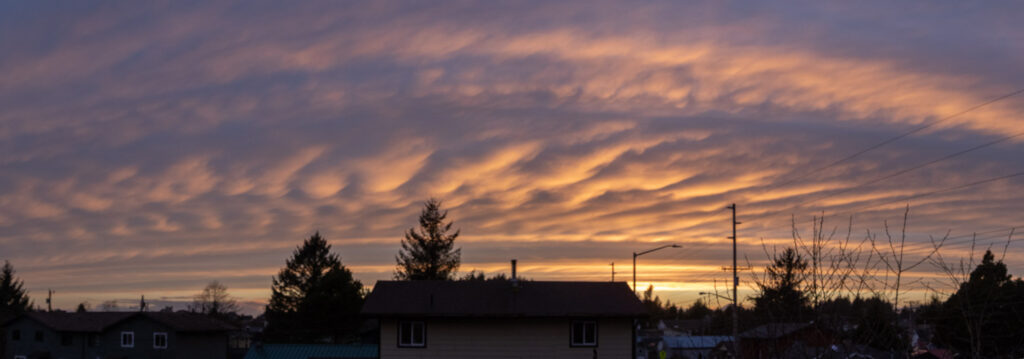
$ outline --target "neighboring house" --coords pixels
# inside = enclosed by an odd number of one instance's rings
[[[378,358],[378,345],[343,345],[321,344],[258,344],[251,347],[247,353],[244,359],[321,359],[325,358],[336,359],[363,359]]]
[[[631,358],[634,352],[634,320],[646,315],[643,305],[626,284],[621,282],[574,282],[518,281],[514,279],[507,281],[378,281],[364,303],[363,314],[380,320],[380,358],[484,358],[491,357],[514,358]]]
[[[811,323],[772,323],[753,328],[739,335],[740,349],[742,353],[741,358],[748,359],[773,358],[818,356],[832,351],[833,339],[831,335]],[[789,350],[795,346],[799,350]]]
[[[681,320],[675,320],[665,319],[658,322],[657,327],[663,332],[665,336],[690,336],[703,334],[709,321],[701,319]]]
[[[723,342],[732,343],[732,336],[665,336],[663,339],[663,346],[667,353],[668,358],[704,359],[709,358],[712,351],[718,344]]]
[[[136,358],[170,359],[174,358],[223,359],[227,357],[228,341],[227,333],[235,328],[228,324],[199,314],[180,312],[98,312],[80,313],[58,312],[34,312],[22,315],[5,325],[7,343],[4,358],[22,359],[39,358],[69,359],[74,358],[88,359],[103,358],[131,359]]]

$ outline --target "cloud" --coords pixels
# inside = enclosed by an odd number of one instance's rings
[[[1010,15],[1020,4],[971,5],[807,4],[621,2],[495,4],[489,3],[294,3],[234,2],[79,4],[65,8],[38,4],[0,5],[0,32],[19,35],[0,39],[0,128],[0,251],[13,261],[33,291],[64,287],[68,308],[77,304],[76,295],[94,297],[144,291],[154,296],[186,294],[211,279],[222,279],[249,301],[266,300],[270,278],[294,245],[317,229],[326,234],[364,282],[389,278],[398,242],[427,197],[443,198],[461,232],[467,269],[501,270],[510,255],[521,258],[535,279],[604,279],[613,260],[625,269],[630,252],[670,240],[696,246],[704,256],[650,257],[644,280],[669,289],[677,302],[724,277],[713,269],[728,256],[726,203],[739,204],[743,252],[760,257],[760,239],[785,244],[792,215],[802,224],[822,211],[840,227],[851,214],[859,232],[898,217],[909,197],[1019,171],[1020,141],[1009,141],[861,188],[860,183],[1022,130],[1022,99],[1012,98],[977,109],[826,170],[807,172],[921,125],[943,119],[1015,89],[1024,77],[1018,70],[1024,51],[1011,45],[1024,36]],[[914,244],[951,229],[956,235],[1015,226],[1020,209],[1019,178],[911,200]]]

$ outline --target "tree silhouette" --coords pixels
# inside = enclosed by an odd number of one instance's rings
[[[361,322],[359,315],[363,301],[361,281],[354,280],[351,271],[342,265],[339,257],[331,252],[331,247],[321,235],[317,232],[295,249],[291,258],[286,261],[286,265],[273,280],[272,296],[266,308],[266,316],[268,323],[265,333],[267,340],[273,342],[320,342],[327,340],[334,342],[343,342],[353,337]]]
[[[239,307],[237,301],[228,294],[226,286],[215,280],[211,282],[204,288],[202,292],[194,296],[193,302],[190,307],[191,310],[197,312],[211,316],[218,317],[223,317],[239,311]]]
[[[754,311],[760,318],[770,321],[774,321],[782,319],[789,321],[800,321],[807,313],[808,299],[801,286],[806,276],[807,263],[794,248],[787,248],[780,254],[776,255],[771,264],[766,269],[767,278],[757,283],[760,293],[754,297],[755,306]]]
[[[419,218],[419,229],[411,228],[405,233],[405,237],[401,244],[401,250],[396,257],[397,267],[394,278],[401,280],[452,280],[460,264],[461,249],[454,249],[454,242],[459,234],[459,229],[449,235],[453,222],[444,223],[448,212],[441,210],[441,201],[432,198],[425,202]]]
[[[967,281],[961,284],[957,291],[942,304],[941,309],[933,308],[938,312],[930,315],[937,323],[937,329],[942,341],[960,350],[971,353],[971,357],[1019,356],[1022,350],[1021,345],[1024,341],[1024,309],[1021,305],[1024,301],[1024,283],[1019,279],[1013,280],[1002,260],[996,261],[991,251],[986,251],[980,264],[971,272]]]
[[[25,312],[31,308],[30,300],[25,290],[23,281],[15,277],[15,270],[8,260],[5,263],[0,273],[0,312],[17,314]]]

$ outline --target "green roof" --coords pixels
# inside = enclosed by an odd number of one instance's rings
[[[341,359],[374,358],[378,358],[378,346],[370,344],[356,345],[307,344],[264,344],[252,346],[246,354],[245,359]]]

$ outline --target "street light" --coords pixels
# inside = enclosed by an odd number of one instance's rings
[[[659,247],[644,251],[640,252],[633,252],[633,286],[634,294],[637,295],[636,286],[636,275],[637,257],[649,253],[663,249],[668,248],[680,248],[681,246],[677,244],[673,244],[669,245],[664,245]]]
[[[730,301],[734,300],[730,297],[721,295],[717,293],[707,292],[699,292],[699,295],[706,296],[714,296],[720,299],[723,299],[727,301]]]
[[[708,292],[699,292],[699,295],[707,295],[716,296],[716,297],[730,301],[733,299],[727,296],[720,295],[716,293]]]

